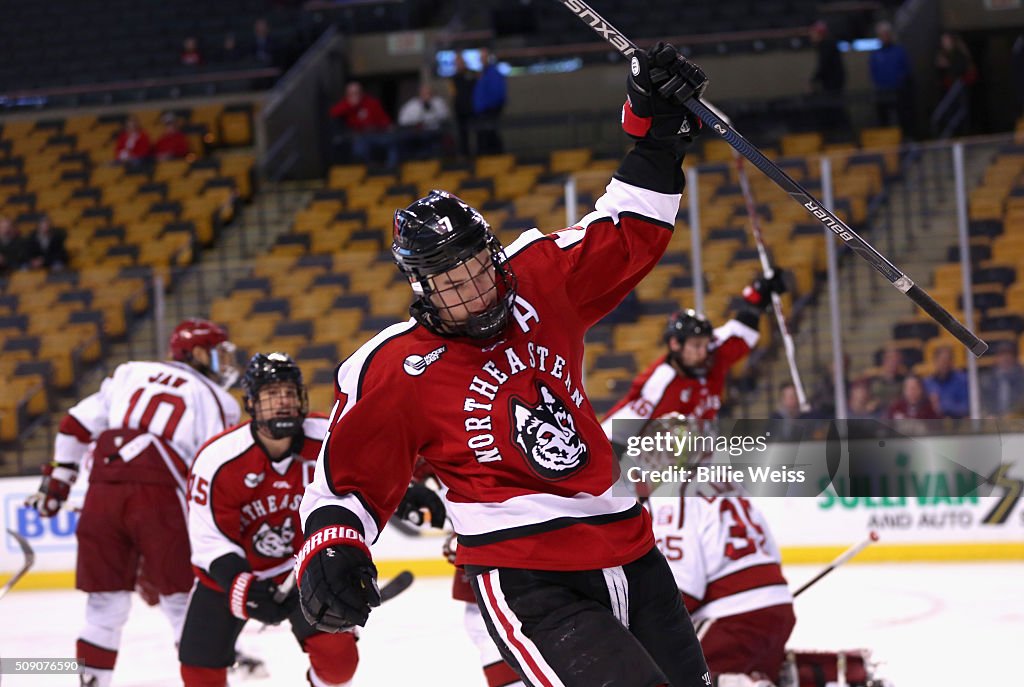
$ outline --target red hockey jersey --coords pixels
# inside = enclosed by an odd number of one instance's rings
[[[587,329],[614,308],[658,262],[670,239],[681,196],[657,193],[612,180],[595,208],[578,226],[547,235],[531,229],[505,250],[519,284],[512,322],[503,340],[490,344],[438,337],[412,320],[387,328],[340,366],[329,435],[301,507],[304,524],[314,510],[327,506],[343,506],[360,519],[368,543],[373,541],[404,495],[417,457],[422,455],[446,487],[446,505],[459,539],[457,563],[553,570],[602,568],[620,565],[638,558],[653,546],[649,517],[632,495],[611,492],[617,477],[617,461],[582,388],[583,336]]]
[[[734,319],[714,330],[710,348],[712,360],[706,377],[697,378],[679,374],[667,360],[667,354],[660,357],[651,366],[635,379],[629,392],[608,412],[602,425],[608,437],[612,437],[612,420],[654,419],[677,413],[691,419],[710,420],[716,417],[721,406],[721,399],[729,369],[748,354],[758,341],[760,332]]]
[[[291,570],[295,554],[303,544],[298,509],[306,484],[311,480],[317,455],[327,430],[326,417],[306,417],[303,426],[304,436],[293,455],[272,462],[253,436],[251,421],[239,425],[211,439],[199,452],[193,464],[189,481],[189,531],[193,568],[204,583],[215,589],[220,588],[207,574],[210,564],[225,554],[234,553],[246,559],[254,573],[261,578],[276,577]]]

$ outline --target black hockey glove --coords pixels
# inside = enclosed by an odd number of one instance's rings
[[[766,278],[762,273],[756,276],[752,283],[744,288],[742,295],[745,301],[752,306],[763,311],[771,307],[772,299],[772,294],[783,294],[787,290],[784,280],[783,270],[775,268],[770,279]]]
[[[322,528],[308,538],[298,556],[295,569],[299,588],[300,607],[308,622],[319,631],[331,633],[350,630],[355,625],[364,626],[371,609],[381,604],[380,592],[377,585],[377,572],[361,533],[351,527],[341,525]]]
[[[53,517],[59,512],[62,506],[69,496],[71,489],[77,478],[78,472],[78,466],[73,463],[64,463],[52,462],[42,466],[43,478],[37,492],[28,497],[24,505],[34,508],[42,517]]]
[[[426,509],[429,514],[430,526],[440,529],[444,527],[446,515],[446,509],[440,496],[422,483],[413,483],[408,488],[396,511],[396,515],[400,518],[418,526],[424,524],[424,515],[422,511]]]
[[[278,592],[278,585],[269,579],[258,579],[250,572],[244,572],[237,575],[227,591],[230,610],[233,615],[241,619],[254,619],[266,624],[276,625],[288,618],[298,604],[298,596],[294,589],[280,601],[275,599]]]
[[[627,80],[627,100],[623,107],[622,124],[627,134],[636,139],[647,139],[671,148],[684,149],[699,133],[700,121],[682,104],[691,97],[700,97],[707,85],[708,80],[701,69],[681,55],[671,44],[661,42],[646,52],[634,51],[630,61],[630,73]]]

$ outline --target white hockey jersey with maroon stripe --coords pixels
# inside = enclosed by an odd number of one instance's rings
[[[749,499],[736,496],[688,496],[677,498],[654,497],[648,501],[657,542],[669,563],[688,610],[695,621],[734,615],[766,607],[792,603],[792,597],[782,572],[779,550],[764,519]]]
[[[196,453],[206,440],[239,421],[240,411],[238,404],[231,395],[187,364],[179,362],[133,361],[118,366],[112,375],[104,380],[97,392],[83,399],[69,410],[61,422],[55,445],[55,459],[59,462],[80,462],[90,443],[98,440],[90,481],[172,482],[184,489],[189,467]],[[117,459],[109,459],[116,452]]]
[[[331,430],[301,508],[304,524],[315,509],[342,505],[360,519],[368,542],[372,542],[401,500],[418,456],[423,456],[446,487],[446,505],[459,539],[457,563],[539,569],[590,569],[620,565],[638,558],[654,546],[648,516],[632,495],[612,493],[618,463],[582,388],[583,336],[586,330],[613,309],[657,263],[669,241],[681,196],[656,193],[613,180],[593,211],[576,226],[547,236],[531,229],[505,250],[519,285],[513,320],[503,340],[490,344],[438,337],[413,321],[391,326],[362,347],[339,368]]]
[[[656,419],[675,413],[697,420],[710,420],[716,417],[721,406],[726,379],[730,368],[749,354],[759,339],[758,331],[733,318],[714,330],[709,350],[713,360],[705,378],[697,378],[679,374],[667,360],[667,354],[662,356],[635,379],[629,392],[607,414],[602,424],[608,437],[612,438],[612,421],[617,419],[630,420]]]
[[[259,577],[275,577],[290,570],[302,542],[298,508],[307,483],[311,480],[317,455],[327,430],[327,419],[322,416],[309,416],[303,423],[303,438],[294,442],[292,455],[272,462],[253,436],[251,421],[238,425],[210,440],[197,455],[189,477],[189,535],[192,552],[192,564],[198,577],[215,590],[220,588],[208,575],[209,564],[222,556],[233,553],[247,560],[252,571]]]

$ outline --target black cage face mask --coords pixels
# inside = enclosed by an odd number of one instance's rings
[[[444,192],[434,191],[428,197],[395,214],[393,256],[401,271],[408,277],[416,297],[410,312],[419,323],[440,336],[487,340],[499,336],[508,324],[516,290],[515,278],[506,264],[502,247],[481,215],[457,198]]]
[[[275,382],[264,385],[257,393],[255,399],[250,401],[251,405],[250,412],[253,417],[254,424],[275,439],[280,439],[297,436],[302,433],[303,422],[308,412],[308,397],[304,387],[293,383],[283,382]]]
[[[503,264],[503,256],[495,239],[485,249],[442,274],[418,278],[411,276],[410,281],[417,298],[411,310],[415,318],[434,332],[444,336],[489,340],[498,336],[507,328],[516,291],[514,274]]]

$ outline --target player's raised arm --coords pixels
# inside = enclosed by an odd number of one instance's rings
[[[637,51],[632,58],[627,84],[627,98],[622,111],[622,127],[636,142],[632,150],[626,155],[593,212],[585,216],[577,226],[554,234],[557,244],[566,253],[562,265],[568,289],[586,323],[595,322],[614,308],[657,263],[669,243],[685,181],[681,166],[686,150],[700,131],[700,121],[680,103],[687,94],[702,92],[707,82],[706,75],[670,45],[660,43],[646,52]],[[667,92],[659,91],[671,78],[675,85]]]

